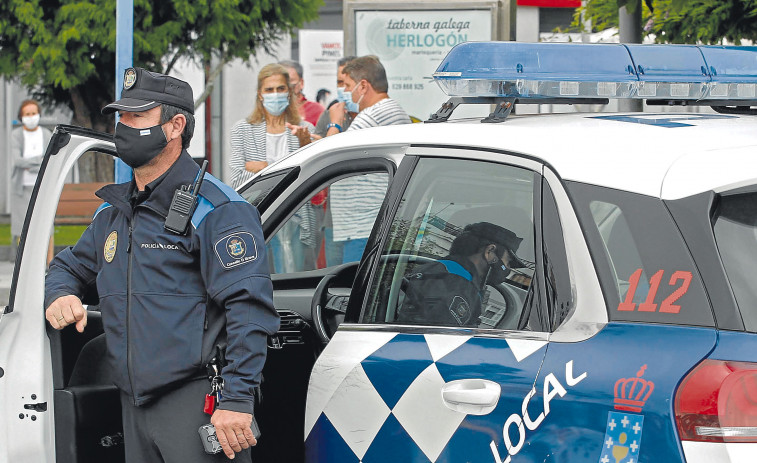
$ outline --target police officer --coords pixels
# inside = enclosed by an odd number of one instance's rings
[[[403,287],[405,294],[405,301],[399,315],[399,321],[403,323],[474,327],[479,325],[482,306],[482,294],[486,284],[493,285],[504,282],[511,268],[524,266],[516,254],[518,248],[522,239],[506,228],[487,222],[479,222],[465,226],[461,233],[453,240],[448,256],[435,262],[422,265],[415,271],[404,278]]]
[[[201,462],[238,457],[250,462],[249,447],[257,444],[251,430],[255,392],[265,360],[267,336],[278,331],[279,319],[272,302],[272,289],[258,210],[209,173],[203,179],[193,214],[183,234],[164,228],[175,191],[197,183],[200,169],[187,152],[194,128],[194,105],[192,89],[185,81],[139,68],[129,68],[125,73],[122,98],[102,109],[104,114],[120,112],[114,143],[119,157],[134,170],[132,182],[108,185],[95,193],[105,201],[76,245],[59,253],[51,264],[45,287],[46,319],[55,330],[74,324],[80,333],[87,325],[87,313],[81,303],[99,303],[113,380],[120,390],[127,462]],[[220,372],[222,383],[217,406],[205,413],[202,406],[210,389],[206,367],[219,346],[225,346],[226,365]],[[199,437],[198,428],[211,421],[225,454],[206,455]]]

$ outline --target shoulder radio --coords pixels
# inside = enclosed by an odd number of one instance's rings
[[[165,229],[174,233],[182,235],[186,234],[189,222],[196,206],[199,192],[207,167],[208,161],[204,160],[198,176],[193,185],[183,185],[175,191],[164,225]]]

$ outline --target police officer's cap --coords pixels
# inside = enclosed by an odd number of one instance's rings
[[[139,68],[128,68],[125,72],[121,99],[106,106],[102,109],[102,114],[109,114],[118,111],[139,112],[154,108],[162,104],[166,104],[174,106],[194,114],[194,102],[192,88],[188,83],[173,77]]]
[[[509,250],[515,264],[521,267],[525,266],[521,260],[517,257],[516,252],[520,245],[523,239],[519,237],[512,231],[498,225],[487,222],[478,222],[464,227],[463,232],[467,232],[477,236],[493,243],[502,245]]]

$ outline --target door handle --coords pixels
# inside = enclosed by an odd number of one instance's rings
[[[480,379],[465,379],[448,382],[442,388],[442,396],[444,404],[449,408],[456,411],[468,414],[477,415],[485,415],[493,411],[497,404],[501,393],[501,386],[497,383],[488,380]]]

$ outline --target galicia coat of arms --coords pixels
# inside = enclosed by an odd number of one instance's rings
[[[244,241],[237,237],[233,237],[229,239],[227,246],[228,250],[230,256],[236,258],[242,257],[245,253],[245,248]]]
[[[654,383],[642,378],[648,365],[643,365],[634,377],[617,379],[614,388],[614,409],[619,411],[608,411],[608,420],[601,453],[598,463],[637,463],[639,459],[644,415],[628,412],[640,412],[654,390]]]
[[[104,258],[107,263],[111,263],[114,258],[116,251],[117,247],[118,235],[116,231],[112,231],[108,236],[105,242],[104,247]]]

